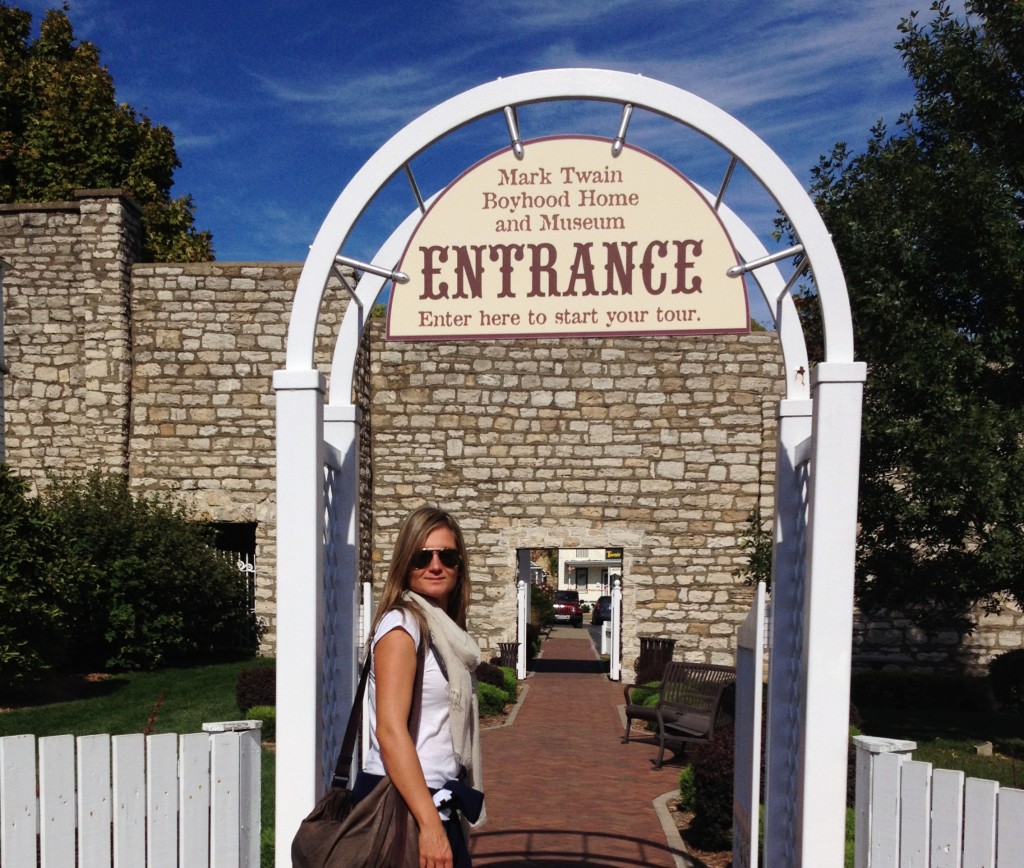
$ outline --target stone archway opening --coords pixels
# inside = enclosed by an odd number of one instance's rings
[[[506,665],[515,665],[520,678],[525,677],[530,661],[539,646],[540,636],[555,626],[566,626],[577,629],[592,642],[599,659],[603,660],[610,678],[617,681],[621,679],[622,587],[623,551],[621,547],[573,548],[553,546],[543,548],[517,549],[517,603],[514,622],[510,625],[514,635],[514,653],[509,649],[513,642],[501,643],[502,652],[509,651]]]

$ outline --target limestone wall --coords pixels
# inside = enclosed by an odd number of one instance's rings
[[[131,362],[128,273],[139,247],[140,229],[138,208],[118,191],[78,191],[75,201],[26,205],[0,205],[0,255],[12,265],[4,282],[5,348],[10,374],[4,378],[5,444],[7,457],[36,485],[45,484],[47,471],[72,467],[127,471]]]
[[[413,507],[430,501],[453,511],[464,526],[472,552],[474,576],[473,630],[492,651],[515,635],[515,555],[517,548],[622,546],[624,553],[624,668],[629,671],[643,635],[676,637],[676,658],[732,663],[736,629],[753,596],[732,574],[745,560],[739,543],[750,512],[759,501],[769,509],[774,468],[774,415],[782,376],[775,335],[748,336],[595,340],[560,340],[442,344],[373,342],[371,416],[373,430],[375,554],[379,582],[401,517]]]
[[[752,596],[732,575],[745,561],[739,541],[754,505],[769,515],[774,472],[775,410],[783,380],[776,336],[470,342],[455,344],[385,342],[379,319],[368,329],[357,366],[356,394],[363,409],[361,545],[365,578],[380,581],[400,518],[415,505],[430,501],[452,509],[462,519],[472,548],[475,582],[472,628],[490,653],[515,634],[515,555],[517,548],[623,547],[625,593],[624,668],[628,678],[642,636],[674,636],[677,658],[730,662],[736,628]],[[264,650],[273,652],[275,602],[275,418],[271,374],[283,367],[287,325],[300,265],[285,263],[138,264],[139,211],[119,190],[79,191],[71,202],[0,206],[0,255],[14,266],[5,281],[5,431],[8,462],[39,487],[49,472],[124,471],[137,489],[178,493],[193,510],[219,521],[257,524],[258,611],[267,628]],[[926,636],[898,619],[859,621],[853,642],[857,664],[980,669],[999,651],[1021,646],[1024,615],[1008,606],[962,642],[954,634]],[[335,331],[347,297],[333,285],[326,294],[315,351],[317,367],[327,373]]]
[[[490,651],[514,633],[514,566],[517,547],[624,547],[626,613],[624,647],[627,669],[643,635],[675,635],[678,657],[731,660],[734,629],[751,596],[731,575],[743,559],[737,540],[753,505],[770,503],[779,361],[775,337],[495,342],[450,345],[385,344],[378,320],[368,332],[356,390],[365,407],[362,549],[379,574],[401,516],[416,503],[432,500],[455,509],[467,526],[478,570],[474,629]],[[258,610],[267,628],[265,650],[274,649],[274,371],[283,366],[289,309],[300,266],[280,263],[137,264],[138,213],[118,191],[92,191],[70,203],[0,209],[0,251],[15,267],[8,279],[6,340],[12,373],[5,384],[9,463],[41,485],[46,473],[104,468],[126,472],[136,489],[178,493],[194,511],[221,522],[255,522],[257,529]],[[345,294],[333,288],[326,293],[316,352],[316,366],[327,372],[333,334],[345,307]]]
[[[1003,652],[1021,648],[1024,643],[1024,614],[1010,600],[1004,600],[996,611],[987,612],[980,608],[975,611],[979,628],[964,637],[954,630],[924,631],[899,615],[881,614],[869,617],[857,615],[854,627],[854,665],[863,668],[897,668],[922,671],[941,671],[986,674],[989,661]]]
[[[129,472],[132,484],[142,489],[178,492],[195,513],[221,522],[256,522],[257,613],[266,629],[263,639],[266,650],[273,649],[276,634],[275,607],[276,510],[274,371],[284,367],[286,336],[291,304],[301,265],[292,263],[137,264],[132,273],[134,364]],[[333,338],[346,304],[335,286],[328,292],[318,331],[316,366],[328,370]]]
[[[284,365],[288,318],[301,264],[281,263],[137,264],[140,236],[138,208],[118,190],[80,191],[75,201],[34,205],[0,205],[0,255],[13,265],[4,282],[6,360],[12,373],[4,379],[6,460],[38,489],[46,485],[47,474],[84,473],[97,468],[127,474],[134,489],[174,493],[195,513],[220,522],[256,523],[257,612],[266,628],[264,650],[273,651],[275,635],[275,464],[273,372]],[[326,296],[318,333],[315,364],[326,372],[346,296],[333,285]]]

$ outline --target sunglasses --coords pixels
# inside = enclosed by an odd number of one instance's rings
[[[411,560],[412,567],[418,570],[424,569],[432,563],[434,554],[437,554],[443,567],[450,569],[454,569],[460,565],[461,559],[457,550],[452,548],[441,548],[439,549],[423,549],[414,554]]]

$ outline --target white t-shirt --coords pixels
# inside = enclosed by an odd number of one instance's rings
[[[438,788],[449,780],[458,779],[461,768],[454,755],[449,723],[448,683],[433,653],[428,652],[425,657],[422,701],[416,748],[428,788]],[[374,660],[371,664],[368,687],[368,717],[370,729],[370,745],[363,770],[373,774],[382,775],[387,773],[382,761],[376,734],[376,689]],[[381,638],[393,629],[403,629],[410,635],[418,650],[420,639],[420,629],[414,617],[403,609],[392,609],[383,616],[373,637],[374,649]]]

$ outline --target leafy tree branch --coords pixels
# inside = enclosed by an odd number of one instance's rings
[[[180,165],[171,131],[116,99],[113,78],[100,61],[99,49],[92,42],[76,40],[66,7],[45,13],[37,39],[31,38],[31,13],[0,3],[0,203],[68,200],[76,188],[124,188],[142,208],[143,261],[205,261],[213,258],[211,233],[195,229],[193,201],[189,195],[172,197],[173,173]]]

